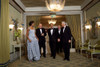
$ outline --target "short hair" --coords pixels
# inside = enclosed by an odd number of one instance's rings
[[[38,23],[41,24],[43,23]]]
[[[66,22],[64,21],[61,22],[64,24],[66,24]]]
[[[67,22],[63,21],[61,22],[66,25],[67,26],[68,26]]]
[[[30,27],[34,22],[35,21],[30,21],[29,24]]]

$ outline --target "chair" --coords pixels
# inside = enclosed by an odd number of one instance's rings
[[[93,45],[91,45],[89,50],[87,50],[87,55],[90,54],[91,54],[91,59],[93,62],[93,55],[98,54],[100,54],[100,40],[96,42],[95,45],[91,46]]]
[[[86,40],[85,43],[79,43],[82,45],[79,46],[81,54],[82,54],[82,52],[87,50],[90,49],[90,47],[89,49],[90,44],[89,40]]]

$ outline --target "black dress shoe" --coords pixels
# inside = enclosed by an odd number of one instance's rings
[[[49,57],[54,57],[52,55]]]
[[[55,59],[55,57],[52,58]]]
[[[67,60],[65,57],[63,60]]]
[[[57,59],[55,58],[53,57],[53,59]]]
[[[46,56],[43,57],[46,58]]]
[[[35,62],[33,61],[37,61],[33,59],[32,61]]]
[[[70,61],[70,59],[67,59],[67,61]]]

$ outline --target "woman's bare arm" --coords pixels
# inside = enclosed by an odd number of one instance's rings
[[[35,33],[35,37],[37,38],[38,41],[39,39]]]
[[[28,34],[29,36],[29,29],[27,29],[26,36],[29,41],[32,41],[30,40]]]

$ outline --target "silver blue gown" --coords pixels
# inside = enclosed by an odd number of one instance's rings
[[[33,60],[33,59],[37,61],[38,60],[40,60],[40,52],[39,48],[38,41],[36,38],[35,34],[35,30],[30,29],[29,33],[29,37],[31,41],[30,43],[28,39],[27,42],[27,48],[28,56],[28,60]]]

